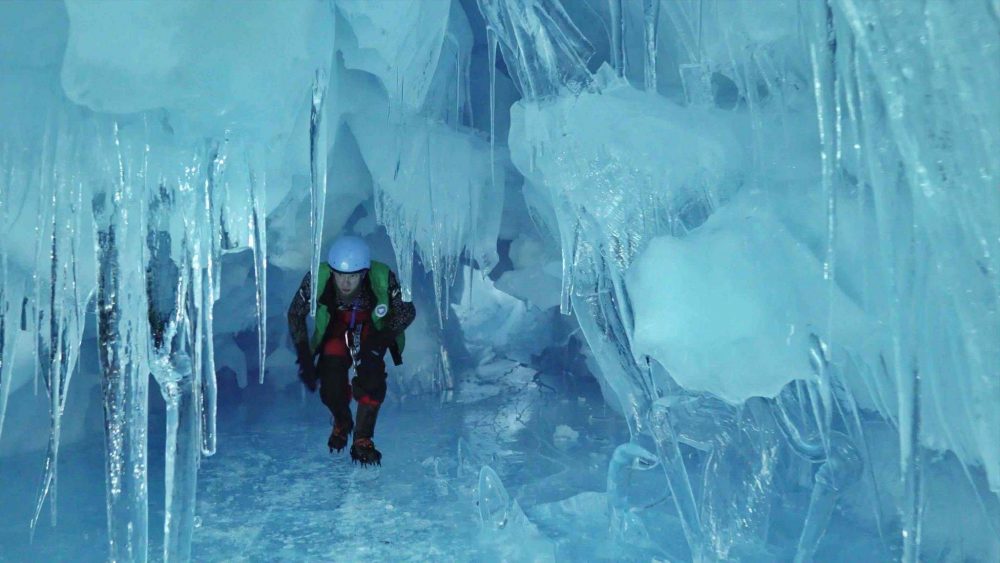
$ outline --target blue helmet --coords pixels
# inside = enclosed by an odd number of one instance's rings
[[[370,268],[370,250],[365,240],[355,236],[341,236],[334,241],[329,249],[327,261],[331,268],[338,272],[345,273],[351,273],[365,270]]]

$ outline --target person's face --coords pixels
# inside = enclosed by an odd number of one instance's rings
[[[363,272],[347,273],[334,272],[335,281],[340,292],[345,295],[350,295],[356,290],[363,276]]]

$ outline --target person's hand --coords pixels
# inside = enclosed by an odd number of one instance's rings
[[[304,366],[300,365],[298,373],[300,379],[310,392],[315,392],[318,387],[317,377],[315,373],[315,369],[308,363]]]
[[[308,348],[300,347],[297,350],[298,376],[303,383],[310,392],[315,392],[317,388],[317,376],[311,352],[309,353]]]

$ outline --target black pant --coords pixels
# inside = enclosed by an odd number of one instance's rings
[[[352,387],[354,398],[380,404],[384,401],[387,389],[384,359],[373,354],[362,355],[353,384],[348,381],[348,374],[351,363],[351,359],[340,356],[321,356],[317,368],[317,373],[321,385],[320,392],[321,400],[329,409],[337,422],[345,422],[351,419],[349,404],[352,396]]]

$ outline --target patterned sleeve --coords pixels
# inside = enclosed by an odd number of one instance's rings
[[[302,281],[292,301],[288,311],[288,324],[293,344],[297,348],[309,346],[309,340],[307,324],[306,320],[308,315],[310,306],[311,286],[310,273],[307,272]]]
[[[412,302],[403,301],[400,285],[394,273],[390,271],[389,278],[390,313],[386,321],[386,329],[394,333],[400,333],[406,329],[413,321],[416,315],[416,311]]]

